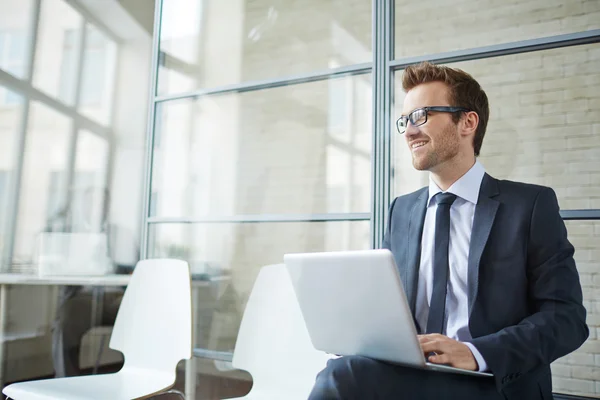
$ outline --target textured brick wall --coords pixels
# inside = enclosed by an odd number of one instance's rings
[[[588,45],[457,64],[472,74],[482,83],[491,101],[491,116],[488,135],[484,143],[481,160],[491,174],[498,177],[547,185],[556,191],[562,209],[600,208],[600,45]],[[584,292],[584,300],[588,313],[587,322],[590,328],[590,338],[579,350],[553,363],[554,391],[578,394],[600,396],[600,342],[598,336],[600,319],[600,224],[592,222],[572,222],[567,223],[570,238],[576,249],[575,255]]]
[[[584,297],[584,304],[588,312],[587,322],[590,329],[590,336],[586,343],[577,351],[554,362],[552,366],[553,378],[553,386],[555,391],[600,397],[600,262],[600,222],[589,222],[569,221],[567,225],[569,236],[576,249],[575,257],[580,274]]]
[[[582,31],[600,28],[600,2],[593,0],[456,0],[449,1],[443,0],[396,0],[395,48],[397,57],[402,57],[437,53],[485,46],[489,45]]]

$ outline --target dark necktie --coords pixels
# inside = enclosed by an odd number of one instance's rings
[[[444,322],[445,306],[449,268],[449,245],[450,223],[450,208],[457,196],[450,193],[439,193],[436,195],[437,203],[434,244],[433,273],[433,287],[428,318],[427,322],[426,333],[442,333]]]

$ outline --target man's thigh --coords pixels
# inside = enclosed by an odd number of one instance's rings
[[[364,398],[375,399],[459,399],[471,398],[495,400],[504,398],[496,391],[493,379],[449,373],[445,373],[406,367],[362,357],[343,357],[329,361],[327,367],[319,374],[311,399],[360,399]]]

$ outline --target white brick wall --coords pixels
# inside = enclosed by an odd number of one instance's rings
[[[417,1],[409,0],[396,0],[396,27],[395,40],[397,57],[411,56],[484,46],[488,45],[593,29],[600,27],[600,8],[596,0],[583,1],[543,0],[512,1],[492,0],[462,0],[454,1],[426,0]]]
[[[590,335],[587,341],[575,352],[556,361],[552,366],[554,385],[554,391],[584,395],[600,396],[600,392],[596,391],[600,378],[600,296],[600,256],[600,222],[584,221],[568,221],[567,226],[569,237],[576,249],[575,257],[580,274],[580,278],[583,289],[584,299],[584,304],[587,310],[587,323],[590,329]]]

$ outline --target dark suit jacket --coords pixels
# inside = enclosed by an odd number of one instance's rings
[[[550,363],[578,348],[587,339],[589,332],[586,323],[586,311],[582,304],[582,292],[573,256],[574,248],[568,240],[565,225],[560,216],[556,195],[551,188],[495,179],[486,174],[483,179],[474,216],[468,261],[468,294],[469,326],[475,347],[479,350],[495,377],[497,389],[510,399],[552,399],[551,386]],[[391,205],[383,247],[392,250],[414,316],[422,233],[428,197],[427,187],[413,193],[396,198]]]

